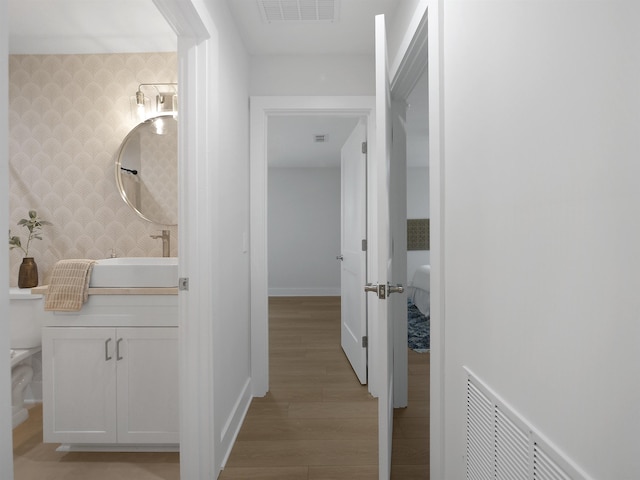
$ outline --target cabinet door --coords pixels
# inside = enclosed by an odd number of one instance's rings
[[[43,327],[43,437],[45,442],[74,443],[116,443],[116,371],[115,348],[115,328],[63,327]]]
[[[118,436],[118,443],[154,443],[175,444],[179,443],[178,376],[178,329],[174,327],[137,327],[135,328],[118,328],[117,332]]]

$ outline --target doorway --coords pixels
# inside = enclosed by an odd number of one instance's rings
[[[341,300],[341,327],[340,344],[361,384],[367,384],[367,357],[366,338],[367,326],[365,296],[362,287],[366,282],[366,156],[364,149],[367,138],[365,118],[315,114],[299,116],[278,116],[271,118],[268,127],[268,272],[270,297],[334,297]]]
[[[340,349],[340,303],[337,299],[341,294],[340,261],[336,258],[341,252],[341,185],[340,150],[362,118],[364,126],[370,119],[362,108],[337,110],[330,101],[316,109],[296,111],[270,112],[265,121],[266,151],[262,165],[266,165],[262,182],[266,203],[264,223],[266,236],[264,240],[267,253],[264,294],[267,311],[264,326],[269,335],[269,346],[264,346],[269,363],[266,371],[271,373],[263,398],[255,398],[251,408],[259,406],[246,425],[250,425],[264,410],[275,408],[274,401],[288,404],[287,413],[280,416],[279,421],[288,425],[285,433],[270,441],[270,445],[285,441],[292,430],[300,445],[308,444],[318,458],[328,458],[353,471],[377,472],[377,441],[375,435],[377,420],[377,402],[369,395],[367,386],[362,386]],[[283,144],[272,140],[279,138],[279,127],[290,137],[303,120],[316,117],[334,123],[345,123],[341,133],[329,132],[328,136],[341,135],[334,151],[333,166],[299,165],[300,157],[309,157],[304,146],[301,153],[288,160],[278,157]],[[251,442],[241,433],[224,471],[246,465]],[[301,453],[298,458],[287,460],[296,467],[305,468],[306,456]],[[315,264],[317,253],[320,262],[328,263],[329,273]],[[313,469],[328,469],[328,465],[314,464]],[[319,275],[325,278],[325,282],[313,283]],[[272,420],[265,416],[257,424],[267,423]],[[357,289],[365,300],[364,292],[360,284]],[[319,252],[309,253],[315,243]],[[316,130],[317,135],[325,134],[327,130]],[[305,138],[312,138],[312,132],[305,132]],[[255,232],[252,238],[252,247],[256,241]],[[255,171],[252,155],[252,176]],[[338,431],[332,428],[339,423]],[[366,175],[365,165],[361,174]],[[254,445],[257,452],[261,445]],[[272,151],[277,158],[271,158]]]
[[[192,182],[194,174],[184,175],[185,163],[192,163],[207,148],[205,132],[216,130],[217,124],[210,118],[208,104],[197,100],[194,92],[198,90],[207,91],[210,85],[208,74],[212,67],[209,51],[210,26],[205,26],[204,20],[194,5],[189,1],[178,4],[170,2],[154,2],[164,17],[171,20],[171,25],[179,39],[178,56],[180,65],[179,82],[185,86],[182,92],[180,135],[185,141],[179,154],[184,183],[179,186],[184,193],[184,186]],[[182,354],[180,359],[181,381],[181,404],[184,422],[181,426],[181,456],[180,469],[183,478],[204,478],[204,472],[213,470],[212,466],[206,465],[199,458],[203,458],[212,465],[216,462],[211,453],[214,449],[210,441],[209,428],[204,414],[198,416],[197,412],[208,411],[200,405],[210,406],[213,402],[200,391],[206,389],[202,380],[189,374],[193,363],[198,363],[198,359],[189,358],[185,352],[197,350],[201,344],[202,330],[209,327],[200,324],[179,336]],[[13,470],[9,432],[3,436],[0,455],[0,477],[11,478]],[[187,246],[181,245],[180,272],[190,271],[194,274],[200,273],[202,267],[192,258],[183,254]],[[190,304],[206,293],[194,289],[193,295],[188,300],[183,295],[180,300],[180,322],[182,327],[189,312]],[[181,238],[187,243],[190,231],[195,228],[193,222],[181,215],[180,230]],[[185,203],[194,205],[191,211],[198,211],[202,202],[187,199]],[[0,365],[8,370],[8,359]],[[8,425],[3,415],[0,423]],[[214,375],[203,375],[205,379]],[[7,261],[1,264],[6,267]],[[201,451],[207,452],[202,456]]]
[[[372,97],[251,97],[251,190],[253,194],[251,198],[251,223],[252,231],[251,254],[251,276],[252,280],[251,291],[252,360],[253,394],[258,397],[264,396],[269,389],[268,310],[269,273],[268,268],[268,214],[267,210],[268,194],[267,181],[268,177],[267,138],[269,119],[282,116],[319,114],[346,117],[365,117],[367,121],[367,131],[373,131],[372,116],[374,101]]]

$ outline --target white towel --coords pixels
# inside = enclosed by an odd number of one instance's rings
[[[44,309],[47,311],[79,311],[88,298],[88,287],[92,269],[95,262],[94,260],[81,259],[59,260],[54,266],[50,283],[47,290]]]

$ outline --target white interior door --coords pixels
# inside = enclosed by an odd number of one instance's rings
[[[365,340],[367,332],[366,297],[362,287],[366,280],[366,252],[363,248],[363,240],[366,240],[366,150],[362,148],[366,141],[366,127],[364,121],[360,121],[343,146],[341,152],[341,254],[339,258],[341,262],[341,345],[361,384],[367,384],[367,350]]]
[[[389,216],[392,245],[391,251],[392,259],[391,265],[392,271],[391,277],[394,282],[407,281],[407,148],[406,113],[407,105],[404,100],[396,101],[392,95],[391,114],[393,137],[391,148],[391,161],[388,169],[389,175]],[[393,377],[394,387],[393,408],[399,408],[408,406],[408,349],[407,340],[408,332],[406,291],[389,296],[390,306],[393,316],[394,343],[393,358]]]
[[[377,320],[377,341],[376,350],[379,360],[375,374],[380,381],[378,401],[379,427],[379,479],[384,480],[390,479],[392,437],[393,427],[393,391],[394,387],[393,366],[393,302],[386,299],[390,295],[399,296],[390,287],[396,279],[393,278],[393,255],[394,244],[391,233],[389,201],[390,197],[391,139],[391,99],[388,64],[385,19],[384,14],[375,17],[376,134],[376,146],[374,160],[376,164],[376,186],[377,200],[376,211],[377,233],[375,237],[377,257],[377,300],[373,302]]]

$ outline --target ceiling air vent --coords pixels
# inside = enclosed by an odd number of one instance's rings
[[[260,12],[263,19],[266,23],[283,22],[332,22],[337,20],[338,4],[339,0],[257,0]]]
[[[316,134],[312,137],[314,137],[314,142],[317,143],[324,143],[328,141],[328,135],[326,134]]]

